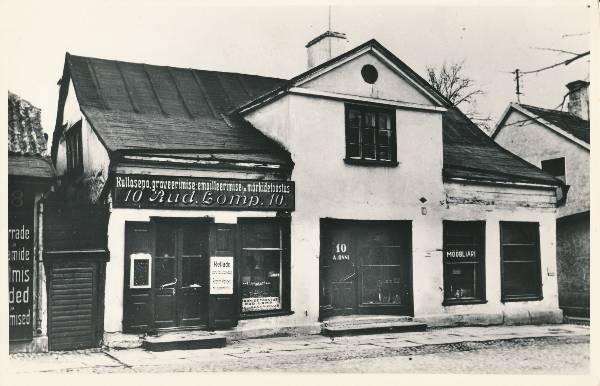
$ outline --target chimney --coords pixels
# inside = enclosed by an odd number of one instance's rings
[[[347,51],[348,50],[349,42],[345,34],[339,32],[327,31],[306,44],[308,59],[308,69],[312,68],[321,64]]]
[[[579,80],[568,83],[566,86],[569,90],[568,109],[569,113],[579,117],[580,118],[585,120],[589,120],[589,105],[588,90],[589,82]]]

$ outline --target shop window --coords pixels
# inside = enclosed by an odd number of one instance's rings
[[[289,310],[289,270],[290,270],[287,244],[289,243],[289,223],[278,219],[247,219],[240,222],[241,226],[241,251],[240,274],[241,312],[246,315],[270,313],[275,313]]]
[[[463,222],[453,221],[444,221],[443,226],[444,305],[469,304],[485,302],[485,223],[467,221]]]
[[[543,170],[552,175],[560,180],[564,183],[566,183],[565,160],[564,156],[559,158],[545,160],[541,161],[542,170]]]
[[[66,133],[67,168],[67,172],[70,174],[74,174],[79,173],[83,171],[82,137],[82,124],[81,119],[71,127]]]
[[[517,222],[500,222],[501,240],[502,282],[502,301],[513,301],[538,300],[542,298],[541,285],[541,276],[539,242],[539,223]]]
[[[363,106],[356,106],[346,105],[346,155],[345,162],[355,164],[367,164],[386,165],[393,166],[397,165],[396,156],[395,110],[381,109]]]
[[[150,255],[145,253],[140,253],[138,254],[132,254],[130,257],[130,288],[140,289],[143,288],[151,288],[151,264],[152,260]]]

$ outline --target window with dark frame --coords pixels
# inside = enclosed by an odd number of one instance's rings
[[[82,124],[81,119],[71,127],[66,133],[65,138],[66,142],[67,162],[67,171],[69,174],[78,173],[83,171],[83,164],[82,141]]]
[[[277,219],[240,219],[241,233],[240,286],[241,308],[241,314],[247,316],[259,314],[279,313],[289,311],[289,286],[290,268],[288,248],[289,240],[289,222]]]
[[[396,152],[395,110],[365,106],[351,105],[346,105],[346,156],[345,160],[347,163],[362,164],[397,165]]]
[[[502,301],[515,301],[538,300],[542,299],[541,278],[541,268],[539,244],[539,224],[528,222],[500,222],[500,226],[502,273]]]
[[[444,305],[467,304],[481,303],[486,301],[485,290],[485,221],[443,221],[443,260],[444,282]]]
[[[541,161],[541,168],[548,173],[559,179],[564,183],[566,183],[565,160],[564,156],[559,158],[545,160]]]

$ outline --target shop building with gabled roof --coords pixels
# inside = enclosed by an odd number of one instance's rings
[[[53,162],[66,184],[74,185],[78,200],[107,202],[111,211],[107,230],[110,259],[106,264],[103,324],[105,344],[114,345],[121,340],[137,341],[139,333],[198,327],[236,336],[256,336],[286,331],[317,333],[332,317],[350,321],[354,315],[381,315],[433,325],[556,322],[562,320],[557,297],[554,218],[563,182],[500,147],[417,74],[374,39],[348,50],[345,34],[329,32],[307,44],[309,70],[288,80],[260,76],[167,67],[66,55],[52,150]]]
[[[589,317],[590,248],[590,129],[588,88],[589,83],[584,81],[575,81],[567,84],[568,94],[566,111],[542,108],[521,103],[511,103],[500,118],[491,137],[500,145],[559,179],[568,186],[569,192],[564,204],[557,209],[557,241],[559,296],[560,307],[568,315],[578,317]]]

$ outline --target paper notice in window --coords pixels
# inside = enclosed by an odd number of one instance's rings
[[[210,294],[233,294],[233,256],[212,256],[210,259]]]
[[[276,310],[281,309],[280,298],[278,297],[255,297],[251,298],[242,298],[242,312],[264,311],[271,310]]]

